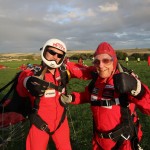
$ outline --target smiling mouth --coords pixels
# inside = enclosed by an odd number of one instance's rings
[[[103,72],[107,71],[107,69],[103,70],[97,69],[99,72]]]

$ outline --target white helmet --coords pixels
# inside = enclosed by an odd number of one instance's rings
[[[56,68],[60,67],[63,62],[64,59],[67,51],[66,45],[60,40],[58,39],[51,39],[47,41],[44,45],[41,51],[41,57],[43,62],[48,66],[52,68]],[[44,53],[45,49],[48,45],[49,46],[59,49],[57,50],[62,50],[60,51],[64,52],[64,58],[63,56],[58,64],[53,60],[52,61],[45,59]]]

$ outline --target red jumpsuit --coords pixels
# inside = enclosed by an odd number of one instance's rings
[[[93,104],[92,103],[92,101],[101,101],[105,99],[110,100],[111,100],[110,96],[111,97],[115,98],[116,104],[117,105],[105,106],[95,106],[91,105],[92,115],[93,113],[94,126],[97,130],[103,133],[105,132],[106,133],[110,131],[116,127],[121,121],[121,111],[120,113],[121,108],[119,103],[118,102],[119,94],[115,91],[114,90],[114,86],[112,77],[109,78],[106,82],[98,77],[95,84],[92,92],[89,92],[89,91],[88,87],[86,87],[84,92],[79,93],[75,92],[71,93],[75,96],[75,100],[72,104],[89,103]],[[136,117],[134,117],[134,121],[138,120],[137,119],[137,114],[135,114],[134,109],[135,109],[135,105],[145,114],[146,114],[150,115],[150,92],[147,86],[143,85],[146,89],[146,94],[139,100],[132,96],[127,95],[130,102],[130,103],[129,107],[131,111]],[[93,150],[110,150],[114,147],[116,143],[112,140],[109,138],[100,138],[96,132],[95,132],[92,140]],[[130,140],[124,140],[123,144],[121,145],[120,150],[131,150]],[[142,132],[139,128],[138,136],[139,140],[140,140],[142,136]]]
[[[51,132],[55,130],[57,127],[61,119],[64,108],[60,105],[59,100],[61,93],[57,91],[54,89],[47,89],[45,92],[44,96],[41,97],[40,100],[38,112],[38,115],[47,123],[49,128]],[[48,134],[44,131],[42,131],[33,125],[32,125],[29,131],[26,142],[26,149],[29,150],[46,150],[49,139],[49,134]],[[61,150],[71,150],[70,137],[68,122],[66,117],[64,121],[61,125],[55,132],[52,136],[51,136],[56,146],[56,149]],[[69,70],[71,77],[72,78],[81,78],[86,79],[90,78],[89,73],[86,67],[70,62],[66,65],[67,69],[68,70]],[[20,74],[18,81],[17,90],[19,94],[19,95],[24,97],[29,96],[33,105],[35,98],[35,97],[32,96],[23,85],[24,79],[28,76],[32,76],[33,72],[30,70],[26,70]],[[53,75],[49,72],[45,72],[45,81],[51,82],[56,85],[60,85],[60,73],[58,69],[59,68],[57,68],[54,75]],[[62,91],[65,92],[65,89]]]
[[[148,66],[150,66],[150,56],[148,56]]]
[[[78,63],[78,64],[83,65],[84,65],[84,62],[82,58],[79,58]]]

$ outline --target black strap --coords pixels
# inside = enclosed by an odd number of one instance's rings
[[[61,78],[61,84],[62,85],[58,86],[50,82],[48,82],[49,84],[49,88],[52,88],[60,92],[62,92],[62,89],[67,86],[66,85],[68,82],[68,78],[65,66],[63,65],[61,65],[61,67],[59,69],[60,74]]]
[[[119,135],[123,135],[125,134],[123,133],[129,132],[129,126],[120,126],[119,128],[117,127],[119,129],[114,129],[116,130],[112,131],[105,133],[97,131],[96,132],[100,138],[108,138],[116,142],[120,139],[121,136]],[[123,139],[126,139],[124,138],[128,139],[128,135],[127,137],[124,136]]]
[[[4,90],[16,80],[15,78],[12,80],[0,89],[0,93],[1,92]]]
[[[60,72],[62,85],[66,86],[69,81],[69,79],[66,68],[64,64],[63,63],[59,69]]]
[[[7,93],[7,95],[6,93],[2,99],[1,99],[0,103],[3,104],[4,103],[7,98],[8,100],[9,95],[11,94],[15,87],[15,84],[13,84]]]
[[[119,104],[114,101],[116,100],[98,100],[94,101],[91,101],[91,106],[109,106],[115,105]]]
[[[63,110],[62,116],[57,127],[54,131],[50,131],[49,127],[48,129],[48,124],[36,113],[32,113],[29,118],[30,119],[30,123],[33,124],[39,129],[46,132],[51,135],[55,133],[55,132],[61,125],[64,121],[66,116],[66,112],[67,108],[65,106],[64,108],[64,112]]]
[[[0,101],[0,104],[3,104],[4,103],[7,98],[8,100],[8,98],[13,91],[16,87],[18,80],[18,78],[21,72],[18,72],[13,79],[0,89],[0,93],[4,90],[11,85],[12,85],[9,90]]]
[[[91,94],[93,90],[94,89],[95,83],[98,77],[98,73],[96,72],[91,72],[92,79],[88,86],[88,89]]]
[[[56,85],[50,82],[48,82],[49,84],[49,88],[52,88],[60,92],[62,92],[62,89],[65,87],[63,85],[59,86]]]

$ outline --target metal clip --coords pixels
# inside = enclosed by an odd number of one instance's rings
[[[112,132],[111,132],[109,133],[108,134],[109,138],[112,140],[115,138],[112,138],[111,134],[112,136]]]
[[[131,137],[130,136],[129,134],[128,137],[125,137],[122,133],[121,136],[121,137],[125,139],[126,140],[127,140]]]
[[[98,133],[98,136],[101,138],[103,138],[103,134],[102,133]]]
[[[103,134],[101,133],[99,134],[101,138],[103,138]]]
[[[42,125],[40,129],[43,131],[47,131],[46,130],[48,126],[49,125],[46,124]]]

